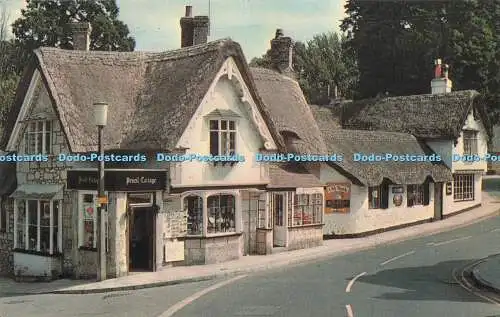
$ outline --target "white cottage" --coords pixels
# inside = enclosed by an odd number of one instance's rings
[[[160,53],[136,52],[108,52],[88,51],[91,27],[88,23],[73,24],[75,50],[45,48],[35,49],[35,58],[22,79],[2,142],[9,153],[24,155],[40,154],[48,158],[42,162],[17,162],[17,188],[11,195],[15,206],[6,212],[13,221],[8,237],[14,247],[4,250],[12,260],[8,271],[18,276],[69,276],[84,278],[95,276],[97,269],[97,228],[96,224],[97,186],[96,162],[59,161],[60,154],[89,155],[97,150],[97,129],[92,122],[92,104],[101,100],[109,103],[108,123],[104,129],[104,147],[107,155],[121,158],[121,162],[106,162],[107,222],[106,228],[107,272],[110,277],[125,275],[132,271],[154,271],[170,266],[214,263],[238,258],[244,255],[270,253],[277,248],[286,250],[316,246],[322,243],[323,212],[324,200],[322,183],[301,166],[256,162],[255,153],[286,152],[279,114],[270,110],[284,105],[275,97],[264,101],[260,94],[265,78],[255,79],[251,76],[259,69],[250,70],[239,44],[227,39],[207,43],[208,17],[192,17],[191,7],[187,7],[186,16],[181,19],[182,49]],[[158,161],[158,152],[165,155],[240,156],[246,160],[232,162]],[[289,38],[281,37],[274,40],[275,58],[281,61],[289,56]],[[304,103],[292,103],[292,112],[300,113]],[[294,80],[286,77],[294,89],[299,86]],[[275,94],[294,92],[287,87]],[[283,79],[283,74],[274,71],[271,75]]]

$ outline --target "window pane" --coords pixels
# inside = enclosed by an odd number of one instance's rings
[[[191,196],[184,199],[184,207],[187,213],[188,217],[188,225],[187,223],[188,230],[187,234],[192,235],[198,235],[202,233],[203,223],[203,202],[201,197],[195,196]]]
[[[51,123],[52,122],[48,121],[46,123],[45,141],[45,153],[47,154],[51,153]]]
[[[228,136],[228,132],[221,132],[221,155],[225,155],[228,154],[228,147],[229,143]]]
[[[233,121],[229,121],[229,129],[231,130],[235,130],[235,122]]]
[[[36,144],[36,148],[35,153],[42,153],[43,149],[42,150],[43,142],[43,133],[37,133],[36,136],[37,139]]]
[[[41,209],[40,226],[40,251],[45,252],[49,252],[50,250],[50,202],[48,201],[41,201],[40,204]]]
[[[230,132],[229,137],[230,135],[229,142],[229,153],[230,155],[234,155],[236,153],[235,148],[235,139],[236,135],[235,132]]]
[[[39,121],[35,124],[37,124],[36,132],[40,132],[39,133],[43,132],[43,121]]]
[[[212,131],[211,133],[210,131],[210,154],[215,156],[219,154],[219,133],[217,132]]]
[[[219,128],[219,124],[218,120],[210,120],[210,130],[218,130]]]
[[[222,195],[218,196],[210,196],[207,201],[208,207],[208,233],[235,232],[235,201],[233,195]]]
[[[36,250],[37,246],[38,238],[38,201],[34,200],[29,200],[28,203],[28,243],[29,241],[28,248],[30,250]]]
[[[227,130],[227,121],[225,120],[221,120],[221,130]]]
[[[26,220],[26,216],[25,201],[23,200],[19,200],[15,203],[17,203],[17,230],[16,234],[17,244],[17,248],[24,249],[25,247],[25,238]]]
[[[79,211],[83,213],[83,241],[81,242],[81,246],[91,248],[95,248],[95,239],[94,235],[95,231],[95,224],[96,226],[95,220],[96,216],[95,215],[97,208],[96,200],[94,195],[90,194],[88,195],[84,195],[84,200],[83,205],[81,211]]]

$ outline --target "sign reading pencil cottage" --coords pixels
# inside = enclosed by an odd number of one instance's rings
[[[135,171],[123,170],[119,171],[113,170],[107,170],[105,173],[105,191],[148,191],[165,190],[166,186],[166,173],[159,171]],[[86,190],[96,190],[98,183],[98,171],[67,171],[67,189]]]

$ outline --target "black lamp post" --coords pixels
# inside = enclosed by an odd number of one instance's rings
[[[104,162],[103,133],[103,129],[107,122],[107,116],[108,104],[106,103],[101,102],[97,103],[94,103],[94,119],[98,129],[98,137],[99,159],[98,172],[99,176],[98,189],[98,200],[97,219],[96,223],[97,227],[97,280],[100,281],[107,279],[106,268],[106,243],[105,239],[106,217],[104,217],[106,209],[107,200],[105,196],[104,185]]]

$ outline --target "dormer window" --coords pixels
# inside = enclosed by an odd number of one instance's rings
[[[52,121],[34,121],[28,123],[25,135],[25,154],[51,154],[52,150]]]
[[[464,150],[464,155],[474,155],[478,153],[477,143],[477,135],[478,135],[477,131],[468,130],[464,130],[466,131],[463,131],[463,143],[464,147],[463,152]]]
[[[210,154],[214,156],[223,155],[234,155],[236,152],[236,122],[233,120],[218,119],[213,121],[213,119],[209,121],[210,129]]]

